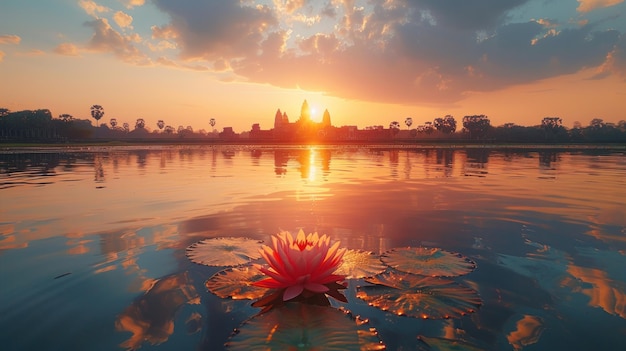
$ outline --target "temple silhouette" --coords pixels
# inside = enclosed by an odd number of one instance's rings
[[[293,123],[289,122],[289,118],[286,112],[282,112],[279,108],[275,114],[274,123],[274,127],[271,133],[266,133],[265,135],[254,133],[255,131],[260,132],[260,128],[258,128],[258,124],[253,125],[249,138],[270,137],[281,140],[313,140],[326,139],[330,134],[334,134],[334,128],[331,124],[330,114],[327,109],[324,112],[323,117],[321,122],[316,122],[311,119],[311,110],[306,99],[304,100],[301,109],[299,118]]]

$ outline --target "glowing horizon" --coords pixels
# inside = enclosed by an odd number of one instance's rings
[[[414,126],[450,114],[460,121],[464,115],[486,114],[494,127],[509,122],[527,126],[538,125],[543,117],[558,116],[568,128],[576,121],[586,126],[595,117],[614,123],[625,119],[626,75],[625,24],[617,18],[626,12],[624,1],[581,0],[571,3],[543,3],[538,0],[500,1],[496,7],[488,0],[459,5],[446,1],[388,1],[377,7],[365,1],[333,1],[325,4],[304,1],[206,2],[200,4],[163,0],[79,0],[65,5],[46,3],[29,6],[29,1],[9,0],[0,5],[0,73],[5,83],[0,86],[0,108],[19,110],[50,109],[54,117],[64,114],[91,120],[88,107],[99,103],[106,111],[101,123],[113,118],[131,125],[141,117],[152,130],[160,119],[168,125],[210,130],[209,118],[216,118],[216,130],[229,126],[238,132],[250,130],[253,123],[270,130],[277,109],[287,113],[292,121],[298,118],[303,99],[311,103],[313,121],[320,121],[325,110],[329,111],[334,126],[354,125],[360,128],[413,118]]]

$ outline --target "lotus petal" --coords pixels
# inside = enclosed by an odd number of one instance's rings
[[[252,318],[243,324],[236,334],[232,336],[226,344],[226,348],[231,351],[246,350],[323,350],[328,351],[359,350],[384,350],[385,346],[379,339],[375,330],[362,321],[341,310],[330,307],[324,307],[299,303],[288,303],[283,306]]]
[[[427,319],[433,319],[456,318],[474,311],[483,303],[475,290],[448,279],[415,275],[401,272],[387,272],[365,280],[376,285],[357,287],[357,297],[365,301],[370,305],[385,311],[389,311],[395,314]]]
[[[334,274],[343,275],[348,279],[357,279],[376,276],[374,275],[384,272],[387,267],[381,263],[379,256],[367,251],[357,250],[347,250],[344,254],[342,263]]]
[[[257,299],[261,297],[267,292],[266,288],[254,286],[252,283],[260,280],[265,277],[258,269],[250,266],[231,268],[218,272],[205,282],[206,289],[221,298],[231,298],[235,300],[242,299]]]
[[[381,256],[381,261],[391,267],[400,271],[428,276],[437,276],[448,277],[464,275],[472,271],[476,268],[476,264],[468,258],[462,255],[437,248],[414,247],[392,249]]]
[[[188,247],[186,252],[187,256],[192,262],[209,266],[223,266],[228,267],[236,266],[248,263],[253,260],[261,257],[259,251],[261,247],[262,241],[247,238],[235,237],[222,237],[218,238],[212,238],[203,240],[193,244]]]

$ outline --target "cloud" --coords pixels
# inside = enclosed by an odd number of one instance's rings
[[[155,61],[159,64],[175,68],[185,69],[199,71],[209,71],[209,68],[203,65],[191,64],[181,64],[177,61],[171,60],[165,57],[160,57]]]
[[[98,14],[103,13],[110,11],[111,10],[107,7],[100,5],[99,6],[96,2],[89,0],[80,0],[78,3],[81,8],[89,15],[96,18],[98,17]]]
[[[19,44],[21,41],[21,37],[20,37],[16,35],[0,35],[0,44]]]
[[[621,3],[625,0],[576,0],[580,3],[577,9],[578,12],[586,13],[597,9],[602,8],[613,6]]]
[[[69,43],[62,43],[57,46],[54,50],[55,53],[66,56],[79,56],[79,51],[75,44]]]
[[[438,24],[453,28],[468,29],[476,30],[481,29],[489,29],[494,27],[501,23],[506,17],[510,10],[529,2],[529,0],[477,0],[469,1],[447,0],[412,0],[412,7],[421,14],[430,14]]]
[[[619,40],[612,49],[606,56],[604,63],[598,67],[596,75],[591,79],[601,79],[610,75],[614,73],[619,75],[626,80],[626,35],[622,34]]]
[[[150,50],[154,52],[161,52],[167,50],[176,49],[176,45],[173,43],[169,41],[165,40],[160,40],[155,44],[149,43],[147,44]]]
[[[557,76],[604,65],[612,72],[620,67],[625,51],[616,49],[621,34],[615,30],[599,30],[600,25],[587,22],[578,24],[547,18],[536,20],[521,20],[514,11],[531,0],[388,0],[384,2],[371,2],[354,0],[334,0],[324,3],[275,1],[275,7],[245,5],[251,2],[211,0],[200,4],[191,0],[155,0],[155,4],[170,17],[170,22],[152,29],[153,38],[175,42],[183,62],[207,61],[210,67],[227,70],[249,81],[283,87],[319,91],[342,98],[391,103],[453,103],[461,100],[470,92],[489,91]],[[294,19],[303,13],[309,18],[319,18],[305,27]],[[287,4],[292,12],[287,14]]]
[[[120,0],[120,1],[126,8],[131,9],[135,7],[139,7],[144,5],[145,4],[145,0]]]
[[[112,52],[118,57],[126,62],[138,64],[145,64],[149,63],[149,58],[139,51],[133,44],[142,40],[137,34],[123,36],[112,28],[106,19],[96,19],[85,23],[85,25],[94,29],[94,33],[87,45],[90,50],[101,52]]]
[[[218,0],[199,2],[192,0],[155,0],[155,4],[171,17],[171,23],[167,27],[174,31],[181,53],[181,57],[185,59],[192,59],[201,58],[212,61],[223,58],[234,58],[254,55],[264,37],[264,33],[268,28],[278,24],[277,19],[269,8],[261,5],[251,6],[246,6],[234,1],[226,1]]]
[[[121,28],[126,28],[133,29],[132,25],[133,17],[121,11],[118,11],[114,14],[113,19],[117,25]]]

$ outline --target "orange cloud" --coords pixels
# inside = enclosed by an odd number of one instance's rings
[[[62,43],[57,46],[54,50],[54,52],[61,55],[70,56],[79,56],[78,48],[77,48],[75,44],[69,43]]]
[[[118,26],[122,28],[128,28],[132,29],[132,25],[133,17],[121,11],[118,11],[114,14],[113,19]]]
[[[21,41],[21,37],[20,37],[16,35],[0,35],[0,44],[19,44]]]
[[[107,7],[99,5],[95,2],[90,0],[80,0],[78,4],[86,13],[93,17],[97,18],[99,13],[105,13],[111,10]]]
[[[143,6],[145,4],[145,0],[121,0],[121,1],[124,5],[126,8],[131,9],[135,7]]]
[[[625,0],[578,0],[579,4],[577,11],[583,13],[598,9],[613,6],[621,3]]]
[[[106,19],[96,19],[84,24],[94,29],[94,33],[87,45],[91,50],[99,52],[111,52],[123,60],[127,62],[139,64],[146,64],[150,62],[149,58],[132,44],[141,40],[137,34],[133,34],[128,36],[123,36],[112,28]]]

